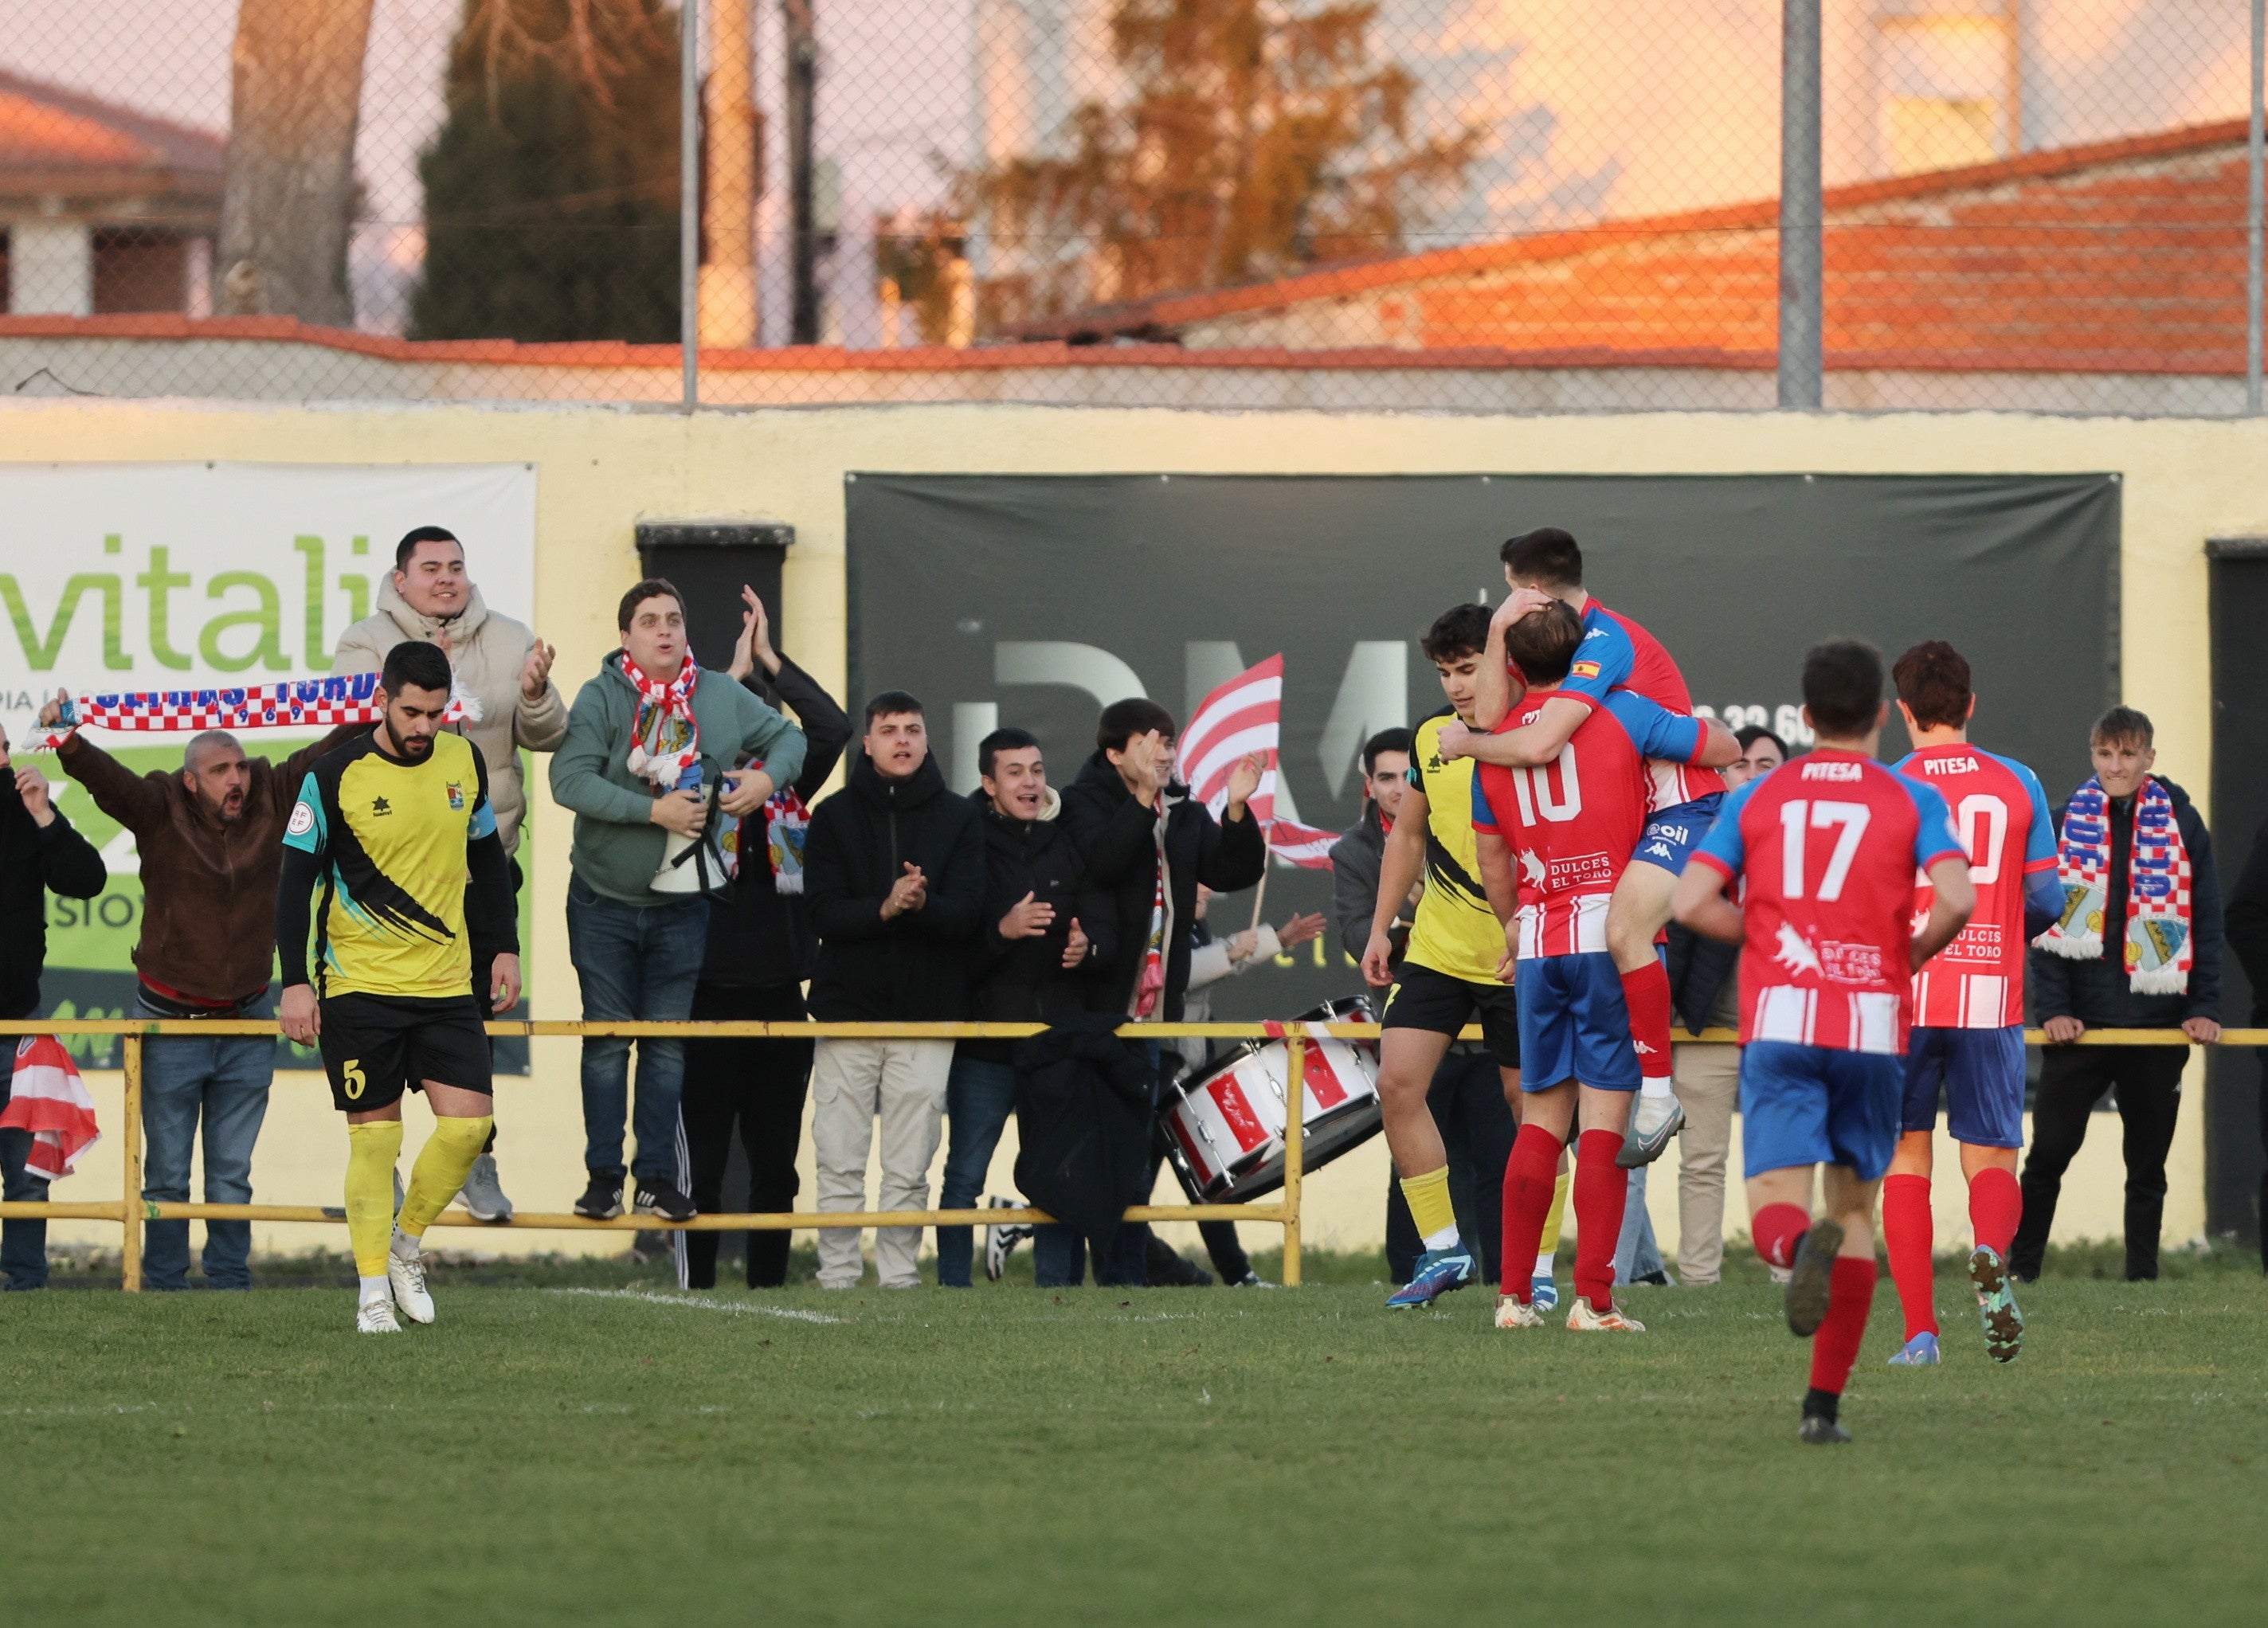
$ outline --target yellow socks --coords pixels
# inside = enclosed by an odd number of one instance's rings
[[[494,1121],[491,1115],[476,1117],[437,1117],[434,1130],[416,1160],[399,1219],[401,1231],[412,1239],[420,1238],[432,1221],[456,1196],[484,1146]]]
[[[1460,1241],[1446,1165],[1418,1175],[1401,1178],[1400,1187],[1407,1203],[1416,1229],[1427,1250],[1449,1248]]]
[[[393,1179],[402,1143],[403,1126],[400,1120],[349,1123],[350,1155],[344,1186],[344,1207],[358,1274],[364,1278],[384,1278],[393,1226]]]
[[[1539,1274],[1550,1271],[1558,1246],[1571,1182],[1570,1174],[1563,1169],[1556,1178],[1551,1203],[1541,1237],[1535,1270]]]

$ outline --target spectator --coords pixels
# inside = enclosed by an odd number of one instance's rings
[[[576,813],[565,913],[585,1020],[682,1020],[689,1015],[706,947],[710,901],[701,894],[657,889],[703,862],[665,869],[671,837],[705,841],[717,812],[736,821],[762,808],[779,782],[795,784],[806,755],[802,733],[737,682],[702,678],[686,640],[681,594],[666,579],[647,578],[632,586],[617,606],[621,645],[579,690],[550,771],[554,799]],[[694,1216],[681,1133],[682,1041],[639,1040],[635,1127],[637,1211],[676,1221]],[[575,1212],[596,1219],[621,1215],[630,1039],[593,1036],[583,1041],[581,1077],[588,1183]]]
[[[463,547],[454,534],[438,526],[415,527],[397,544],[395,569],[379,588],[376,611],[342,633],[331,661],[335,673],[379,672],[393,647],[402,642],[434,643],[449,658],[453,689],[479,710],[452,726],[478,748],[489,772],[491,806],[507,858],[515,899],[525,880],[515,856],[526,800],[518,748],[546,753],[557,748],[566,731],[568,712],[549,674],[556,652],[522,623],[490,610],[467,573]],[[494,1129],[459,1195],[468,1212],[482,1221],[508,1220],[513,1208],[500,1186],[494,1153]],[[476,955],[471,984],[483,1019],[494,1019],[492,954]],[[286,813],[299,777],[294,776],[286,793]]]
[[[2093,775],[2058,812],[2058,876],[2067,900],[2063,917],[2036,941],[2027,965],[2036,1010],[2049,1040],[2035,1104],[2032,1148],[2021,1177],[2022,1216],[2008,1261],[2020,1280],[2033,1281],[2041,1269],[2065,1171],[2084,1141],[2093,1104],[2114,1087],[2124,1134],[2126,1280],[2155,1279],[2169,1152],[2178,1116],[2180,1083],[2190,1050],[2179,1045],[2073,1046],[2088,1028],[2179,1028],[2195,1043],[2217,1041],[2222,931],[2220,895],[2208,829],[2183,788],[2154,773],[2154,726],[2143,713],[2121,705],[2102,715],[2090,734]]]
[[[1094,888],[1060,816],[1061,795],[1048,784],[1041,744],[1025,730],[997,729],[978,744],[981,788],[968,799],[978,812],[984,843],[984,890],[970,958],[973,1018],[981,1021],[1050,1023],[1090,1008],[1094,987],[1091,966],[1107,962],[1116,947],[1116,916],[1108,895]],[[1017,1096],[1012,1040],[961,1040],[955,1044],[946,1088],[946,1110],[952,1125],[940,1205],[948,1210],[972,1207],[982,1192],[995,1149]],[[974,1235],[968,1226],[937,1229],[937,1272],[939,1286],[970,1287]],[[1071,1249],[1079,1241],[1067,1228],[1051,1226],[1045,1255],[1050,1261],[1063,1246],[1052,1234],[1069,1234]]]
[[[1230,893],[1256,884],[1265,871],[1264,835],[1246,805],[1258,786],[1263,760],[1248,755],[1232,772],[1219,822],[1174,778],[1175,724],[1166,709],[1145,698],[1129,698],[1106,706],[1098,722],[1097,748],[1064,797],[1064,816],[1093,882],[1113,896],[1118,942],[1116,954],[1098,967],[1098,1007],[1138,1020],[1182,1020],[1194,942],[1186,924],[1194,919],[1197,886]],[[1099,1281],[1138,1285],[1146,1282],[1147,1227],[1122,1226],[1112,1260],[1097,1272]],[[1145,1047],[1152,1070],[1153,1107],[1158,1051],[1154,1043]]]
[[[798,817],[781,796],[738,826],[736,876],[732,888],[711,905],[705,955],[690,1014],[696,1020],[796,1021],[807,1016],[802,990],[815,960]],[[686,1042],[682,1110],[695,1206],[711,1213],[725,1208],[723,1187],[736,1122],[749,1174],[748,1212],[790,1211],[799,1189],[796,1159],[814,1046],[809,1039],[695,1038]],[[849,742],[849,718],[814,679],[773,649],[762,600],[744,586],[744,624],[728,673],[766,704],[792,711],[808,741],[803,767],[788,791],[800,805],[815,800]],[[785,1230],[748,1233],[745,1277],[751,1288],[784,1285],[791,1238]],[[719,1234],[706,1230],[678,1233],[684,1287],[713,1288]]]
[[[1688,1286],[1711,1286],[1721,1282],[1725,1190],[1733,1121],[1738,1096],[1739,1047],[1731,1045],[1686,1043],[1674,1046],[1674,1086],[1687,1118],[1679,1143],[1679,1280]],[[1738,946],[1718,943],[1673,921],[1668,931],[1668,964],[1675,1010],[1690,1035],[1707,1028],[1739,1029]],[[1728,791],[1775,769],[1787,757],[1784,743],[1769,729],[1751,725],[1734,733],[1743,756],[1723,770]]]
[[[33,1017],[40,1005],[47,930],[46,893],[87,900],[101,894],[107,879],[102,857],[53,805],[47,782],[36,767],[11,764],[6,735],[0,732],[0,1020],[18,1020]],[[40,1289],[48,1281],[45,1219],[11,1219],[0,1224],[0,1265],[9,1290]],[[33,1145],[31,1131],[0,1128],[0,1197],[10,1202],[45,1202],[49,1183],[28,1173],[25,1163]],[[4,1107],[8,1082],[0,1079],[0,1107]]]
[[[248,759],[234,736],[217,730],[198,734],[188,743],[180,770],[137,775],[79,733],[70,734],[58,750],[65,772],[86,787],[97,807],[135,836],[144,906],[133,957],[137,975],[136,1016],[163,1020],[225,1020],[268,1017],[274,911],[285,826],[311,764],[367,726],[346,726],[276,765],[265,757]],[[247,1204],[252,1198],[251,1166],[272,1082],[276,1042],[269,1035],[153,1037],[143,1048],[142,1116],[145,1145],[143,1198],[152,1203],[187,1203],[202,1119],[203,1200],[210,1204]],[[219,1289],[251,1288],[249,1222],[208,1221],[202,1263],[208,1285]],[[188,1288],[190,1222],[146,1221],[144,1284],[153,1292]],[[58,725],[65,696],[61,694],[39,714],[43,727]]]
[[[823,1021],[954,1021],[968,1018],[968,974],[985,888],[984,836],[976,804],[951,794],[931,756],[922,703],[902,691],[883,691],[866,704],[861,755],[852,761],[846,786],[816,807],[806,845],[807,888],[820,947],[809,1002],[814,1017]],[[820,1211],[856,1211],[865,1204],[868,1155],[880,1119],[880,1205],[885,1210],[923,1210],[929,1203],[928,1170],[937,1150],[954,1047],[947,1039],[821,1039],[815,1045],[813,1129]],[[920,1227],[879,1228],[874,1243],[878,1277],[884,1288],[917,1287]],[[864,1274],[857,1229],[821,1230],[818,1280],[823,1289],[850,1289]]]
[[[2263,823],[2224,912],[2228,940],[2244,969],[2254,993],[2250,1020],[2254,1027],[2268,1025],[2268,822]],[[2268,1155],[2268,1050],[2254,1053],[2262,1068],[2262,1085],[2258,1104],[2259,1125],[2264,1153]],[[2268,1168],[2264,1168],[2260,1215],[2268,1218]],[[2268,1225],[2260,1226],[2264,1271],[2268,1272]]]

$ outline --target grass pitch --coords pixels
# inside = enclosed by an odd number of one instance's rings
[[[2235,1263],[2151,1285],[2054,1277],[2024,1298],[2033,1332],[2019,1363],[1991,1365],[1954,1278],[1940,1280],[1948,1361],[1934,1372],[1884,1369],[1899,1332],[1886,1280],[1845,1414],[1859,1440],[1848,1449],[1801,1448],[1793,1437],[1807,1359],[1764,1283],[1631,1293],[1644,1337],[1495,1333],[1484,1292],[1452,1295],[1435,1314],[1387,1314],[1369,1282],[1322,1282],[1296,1292],[978,1290],[681,1295],[657,1281],[479,1286],[436,1278],[441,1322],[389,1340],[356,1337],[343,1288],[140,1297],[54,1292],[0,1300],[0,1438],[11,1620],[27,1624],[703,1623],[889,1624],[1629,1623],[2253,1623],[2268,1598],[2268,1288]]]

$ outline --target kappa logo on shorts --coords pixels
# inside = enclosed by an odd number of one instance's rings
[[[452,782],[447,784],[446,788],[449,807],[453,811],[461,811],[466,805],[461,784]]]
[[[1669,859],[1675,857],[1672,850],[1668,843],[1655,840],[1646,844],[1640,851],[1653,857]]]

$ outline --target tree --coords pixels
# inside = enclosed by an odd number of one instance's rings
[[[420,160],[427,231],[424,276],[413,301],[411,333],[417,338],[508,337],[529,342],[600,339],[670,343],[679,337],[679,33],[676,12],[655,0],[468,0],[451,51],[446,85],[446,120]]]
[[[1433,198],[1453,193],[1479,149],[1484,132],[1470,125],[1427,139],[1410,129],[1418,82],[1402,65],[1373,60],[1369,36],[1378,7],[1366,0],[1293,11],[1278,0],[1120,0],[1111,18],[1112,52],[1127,89],[1121,99],[1089,99],[1069,115],[1051,153],[1020,157],[960,176],[962,206],[985,225],[995,261],[980,290],[981,320],[987,328],[1098,300],[1125,300],[1273,276],[1314,263],[1399,251]]]
[[[353,159],[372,0],[242,0],[232,51],[231,128],[217,256],[220,271],[216,305],[224,315],[286,315],[328,326],[351,327],[354,314],[347,279],[347,251],[357,201]]]

